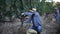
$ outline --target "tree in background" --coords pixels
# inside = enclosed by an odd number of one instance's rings
[[[55,6],[60,9],[60,2],[57,2]]]
[[[20,18],[21,12],[28,11],[29,9],[29,8],[33,7],[37,8],[37,11],[41,13],[39,14],[43,13],[42,14],[45,12],[52,12],[53,11],[53,7],[52,4],[54,3],[50,2],[52,3],[48,2],[45,2],[45,0],[42,0],[40,3],[40,0],[0,0],[0,20],[4,20],[6,18],[4,17],[9,17],[10,21],[12,18],[12,16],[16,15],[14,16]]]
[[[0,0],[0,20],[4,20],[4,18],[6,15],[6,5],[5,0]]]

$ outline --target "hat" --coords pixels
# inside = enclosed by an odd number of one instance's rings
[[[32,10],[36,11],[36,8],[32,8]]]

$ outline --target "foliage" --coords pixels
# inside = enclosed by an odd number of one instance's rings
[[[52,12],[53,10],[52,6],[53,8],[52,3],[46,2],[44,1],[46,0],[42,0],[40,3],[40,0],[0,0],[0,19],[2,19],[2,17],[4,21],[5,18],[5,17],[9,17],[11,19],[14,14],[16,18],[17,17],[20,18],[20,16],[21,12],[28,11],[30,7],[34,7],[38,9],[36,10],[41,13],[48,12]],[[4,17],[4,18],[3,18],[3,17]]]
[[[60,2],[57,2],[56,7],[60,9]]]

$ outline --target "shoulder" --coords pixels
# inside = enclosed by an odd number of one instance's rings
[[[35,12],[35,15],[39,15],[39,13],[37,12]]]

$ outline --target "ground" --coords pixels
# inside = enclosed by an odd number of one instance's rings
[[[29,27],[30,26],[32,25],[28,25],[24,23],[23,28],[21,27],[21,23],[19,19],[17,19],[13,22],[10,22],[0,23],[0,34],[25,34],[26,31]],[[44,20],[44,17],[42,16],[41,15],[42,27],[43,28],[41,34],[56,34],[58,26],[58,24],[57,23],[53,23],[51,22],[47,23],[48,19],[47,17],[47,20]],[[22,30],[23,29],[25,30]]]

